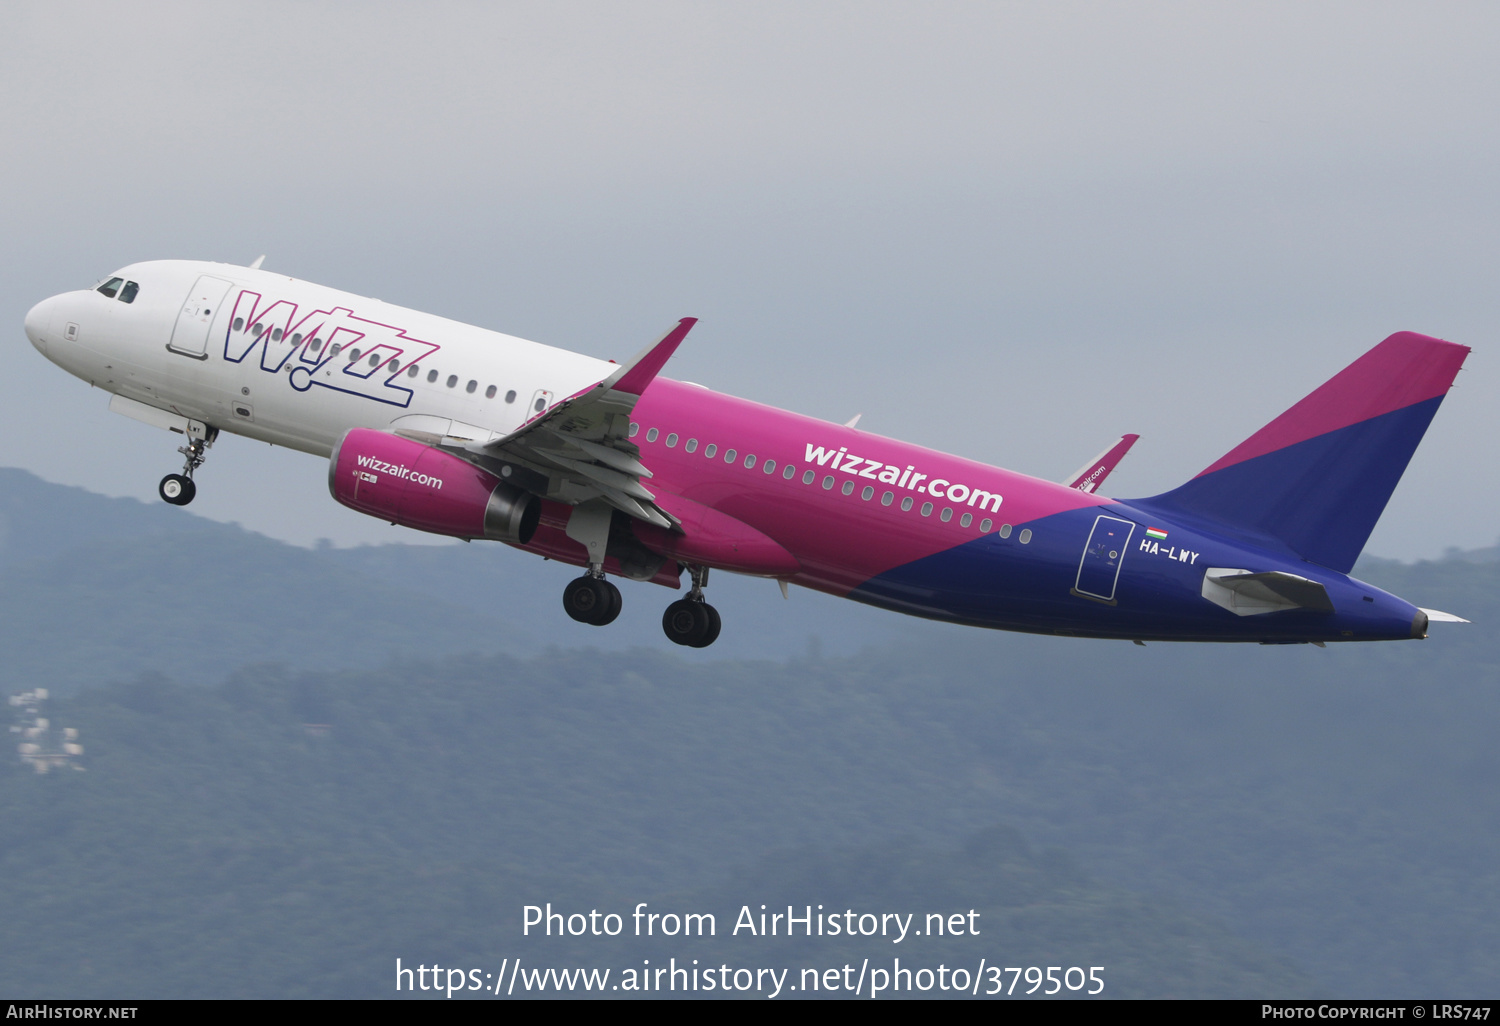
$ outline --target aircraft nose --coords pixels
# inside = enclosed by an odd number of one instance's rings
[[[40,302],[30,309],[25,318],[25,332],[34,347],[44,351],[49,331],[55,297],[51,297]]]

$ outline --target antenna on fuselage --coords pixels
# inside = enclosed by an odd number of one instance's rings
[[[266,257],[266,254],[262,254],[247,266],[251,269],[260,269]]]

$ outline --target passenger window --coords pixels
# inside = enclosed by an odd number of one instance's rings
[[[408,367],[407,372],[408,377],[413,378],[417,377],[420,368],[414,363]]]
[[[244,324],[244,319],[240,317],[236,317],[233,321],[232,326],[233,330],[237,332],[243,330]]]
[[[341,349],[341,344],[335,343],[330,347],[329,354],[331,358],[338,355]],[[258,335],[261,327],[257,325],[253,332]]]
[[[965,528],[969,527],[973,519],[972,514],[965,512],[960,519],[960,526]]]
[[[980,531],[987,534],[992,529],[993,523],[992,519],[986,518],[980,522]]]
[[[894,493],[887,491],[882,494],[881,502],[883,506],[890,506],[894,500]]]
[[[299,332],[291,336],[291,341],[294,346],[300,345],[302,341],[303,337]]]
[[[399,372],[399,362],[398,358],[393,358],[389,361],[388,369],[393,375]]]
[[[695,439],[689,439],[684,446],[686,452],[691,453],[695,452],[698,446],[698,441]]]
[[[763,472],[768,475],[774,473],[776,466],[776,461],[768,459],[763,462]]]
[[[659,436],[659,432],[657,428],[653,427],[647,431],[646,437],[647,443],[654,443]]]
[[[953,513],[951,508],[945,507],[942,512],[940,518],[944,523],[949,522],[952,518]]]
[[[275,328],[272,332],[272,338],[273,342],[279,342],[283,336],[283,330],[279,328]]]
[[[803,473],[802,480],[804,484],[812,484],[816,476],[814,470],[809,469]]]
[[[666,438],[665,443],[667,447],[672,448],[676,446],[679,440],[679,436],[675,433],[671,433]]]
[[[1024,529],[1020,533],[1019,538],[1020,544],[1029,544],[1032,538],[1032,531],[1029,529]]]
[[[485,393],[485,397],[488,399],[493,399],[497,393],[497,386],[493,385],[488,386]]]
[[[313,353],[317,353],[323,346],[323,342],[320,338],[314,337],[309,348]]]
[[[727,450],[724,457],[724,461],[727,463],[733,463],[736,458],[736,450],[731,448]]]
[[[913,508],[914,501],[912,497],[907,496],[903,498],[900,507],[902,511],[909,511]]]
[[[470,379],[466,386],[466,393],[473,394],[477,388],[477,380]]]
[[[1009,524],[1003,524],[1000,528],[998,533],[1000,538],[1004,539],[1008,539],[1012,532],[1012,526]]]
[[[826,475],[822,481],[822,488],[825,490],[831,490],[834,483],[834,478],[830,475]]]
[[[369,359],[369,366],[374,367],[380,363],[380,358],[377,353],[371,352]]]
[[[439,376],[439,372],[435,369],[429,371],[426,379],[428,383],[435,383]]]
[[[109,298],[114,299],[123,283],[123,279],[116,277],[110,279],[98,287],[97,291]]]
[[[705,449],[705,457],[710,459],[714,457],[717,450],[716,444],[709,443]]]
[[[784,479],[790,480],[795,476],[796,468],[794,465],[789,464],[784,467],[783,474]]]
[[[855,483],[852,481],[845,481],[842,487],[842,493],[846,496],[850,495],[854,492]]]
[[[362,350],[355,348],[349,351],[347,359],[351,364],[359,359]]]
[[[744,465],[747,469],[753,469],[756,462],[756,458],[753,454],[745,456]]]
[[[509,404],[514,402],[518,394],[513,390],[511,390],[506,392],[505,402]]]
[[[923,517],[929,517],[934,507],[931,502],[924,502],[921,508],[920,512]]]
[[[119,297],[120,301],[131,304],[138,294],[139,288],[138,283],[131,281],[127,281],[122,290]],[[204,310],[205,315],[212,312],[209,310]]]
[[[634,438],[638,434],[640,427],[638,423],[631,422],[628,431],[628,437]]]
[[[446,387],[451,388],[449,389],[456,387],[458,380],[457,375],[449,375],[446,381]]]

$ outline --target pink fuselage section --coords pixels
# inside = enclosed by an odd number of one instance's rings
[[[645,483],[655,492],[683,497],[742,523],[775,543],[797,562],[794,572],[770,560],[763,568],[745,564],[734,569],[777,577],[841,596],[887,571],[978,539],[984,524],[993,532],[1002,524],[1020,525],[1052,514],[1104,504],[1107,500],[1028,476],[670,380],[658,379],[643,395],[631,419],[640,426],[633,439],[654,476]]]

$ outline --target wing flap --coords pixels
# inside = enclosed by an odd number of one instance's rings
[[[637,402],[696,323],[696,318],[682,318],[671,330],[605,378],[551,405],[509,434],[468,443],[461,448],[474,460],[514,460],[548,476],[547,498],[574,505],[599,498],[632,517],[665,529],[677,529],[679,521],[656,504],[654,495],[641,483],[653,474],[641,460],[639,447],[629,440],[630,417]]]

